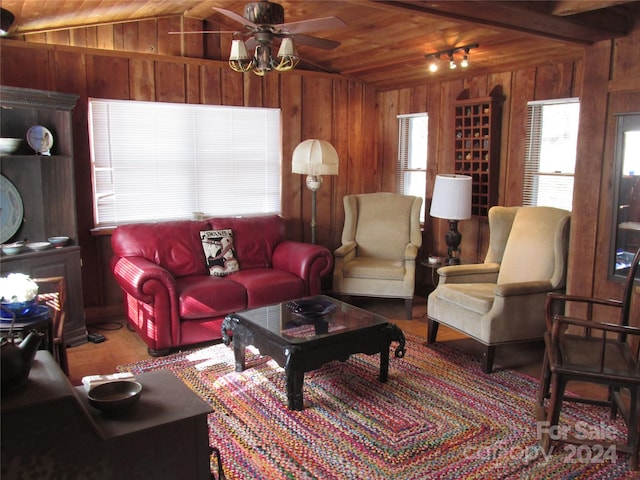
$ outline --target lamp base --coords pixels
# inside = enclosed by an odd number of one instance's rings
[[[460,258],[456,257],[449,257],[445,259],[445,265],[460,265],[461,263],[461,262]]]
[[[459,246],[461,242],[462,237],[457,228],[458,220],[449,220],[449,231],[445,235],[445,241],[448,247],[448,257],[445,261],[445,265],[460,265],[460,257],[459,259],[460,251]]]

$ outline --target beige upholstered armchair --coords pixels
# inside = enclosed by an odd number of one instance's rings
[[[412,319],[412,302],[415,286],[415,262],[422,239],[420,225],[420,212],[422,201],[420,197],[383,192],[377,193],[344,196],[345,220],[342,236],[342,245],[334,252],[335,262],[333,280],[333,292],[340,296],[359,296],[400,298],[405,300],[405,314],[408,319]]]
[[[561,290],[565,287],[570,212],[550,207],[496,207],[489,210],[490,243],[484,264],[446,266],[438,269],[439,284],[428,297],[427,311],[428,317],[428,343],[435,342],[439,324],[444,324],[473,338],[486,346],[483,362],[483,371],[491,374],[496,346],[505,343],[530,341],[543,338],[546,329],[545,314],[545,303],[547,292]]]

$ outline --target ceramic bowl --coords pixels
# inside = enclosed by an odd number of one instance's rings
[[[39,251],[44,250],[51,247],[51,243],[49,242],[35,242],[31,243],[27,243],[26,246],[30,249],[34,251]]]
[[[52,244],[55,248],[59,248],[63,247],[67,244],[69,240],[69,236],[53,236],[55,237],[50,237],[48,238],[48,242]]]
[[[22,302],[1,302],[0,304],[3,308],[0,308],[0,317],[7,319],[12,319],[11,311],[18,319],[24,317],[28,315],[36,308],[38,303],[37,298],[28,301]]]
[[[93,407],[106,413],[111,413],[120,412],[128,409],[137,403],[141,395],[142,389],[142,385],[138,382],[127,380],[116,380],[96,386],[90,389],[88,393],[88,401]]]
[[[0,138],[0,154],[5,155],[14,153],[18,148],[22,142],[22,138]]]
[[[19,241],[21,242],[16,242],[8,244],[3,244],[2,246],[2,250],[4,254],[9,255],[14,255],[21,252],[22,251],[24,246],[24,242]]]

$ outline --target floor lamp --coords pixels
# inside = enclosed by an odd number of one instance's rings
[[[316,244],[316,193],[322,184],[322,175],[338,175],[338,170],[339,160],[338,155],[334,147],[327,141],[315,139],[309,139],[300,143],[294,150],[292,158],[292,173],[306,174],[306,186],[312,193],[311,243]]]
[[[469,176],[450,174],[445,174],[436,176],[430,211],[430,216],[445,219],[449,221],[449,230],[445,236],[445,240],[448,247],[448,257],[445,263],[448,265],[453,265],[460,264],[460,251],[459,247],[462,237],[457,228],[458,221],[471,218],[471,210],[472,178]]]

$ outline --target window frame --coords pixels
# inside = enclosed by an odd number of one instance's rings
[[[527,102],[527,114],[525,152],[523,168],[523,181],[522,202],[523,206],[533,206],[542,205],[565,209],[572,211],[573,189],[577,151],[574,147],[574,159],[572,172],[541,170],[541,163],[543,139],[544,117],[543,113],[544,107],[565,104],[577,104],[578,125],[576,123],[571,140],[577,145],[577,139],[579,128],[579,115],[580,101],[578,97],[533,101]],[[540,180],[556,183],[554,191],[559,192],[566,191],[571,193],[556,200],[540,203]]]
[[[424,224],[426,212],[426,188],[428,157],[428,147],[429,117],[428,112],[419,112],[421,113],[403,114],[397,115],[398,123],[398,151],[396,165],[396,187],[397,193],[409,195],[419,195],[423,199],[420,214],[420,223]],[[410,167],[418,156],[413,157],[411,145],[412,128],[411,121],[414,118],[424,118],[426,122],[424,137],[424,149],[419,151],[416,155],[424,152],[424,164],[419,167],[415,168]],[[424,187],[421,193],[410,191],[407,187],[407,174],[423,174],[424,178],[422,183]]]
[[[94,223],[96,228],[106,228],[128,223],[189,219],[204,216],[243,216],[282,213],[282,117],[280,108],[245,107],[89,98],[88,117]]]

